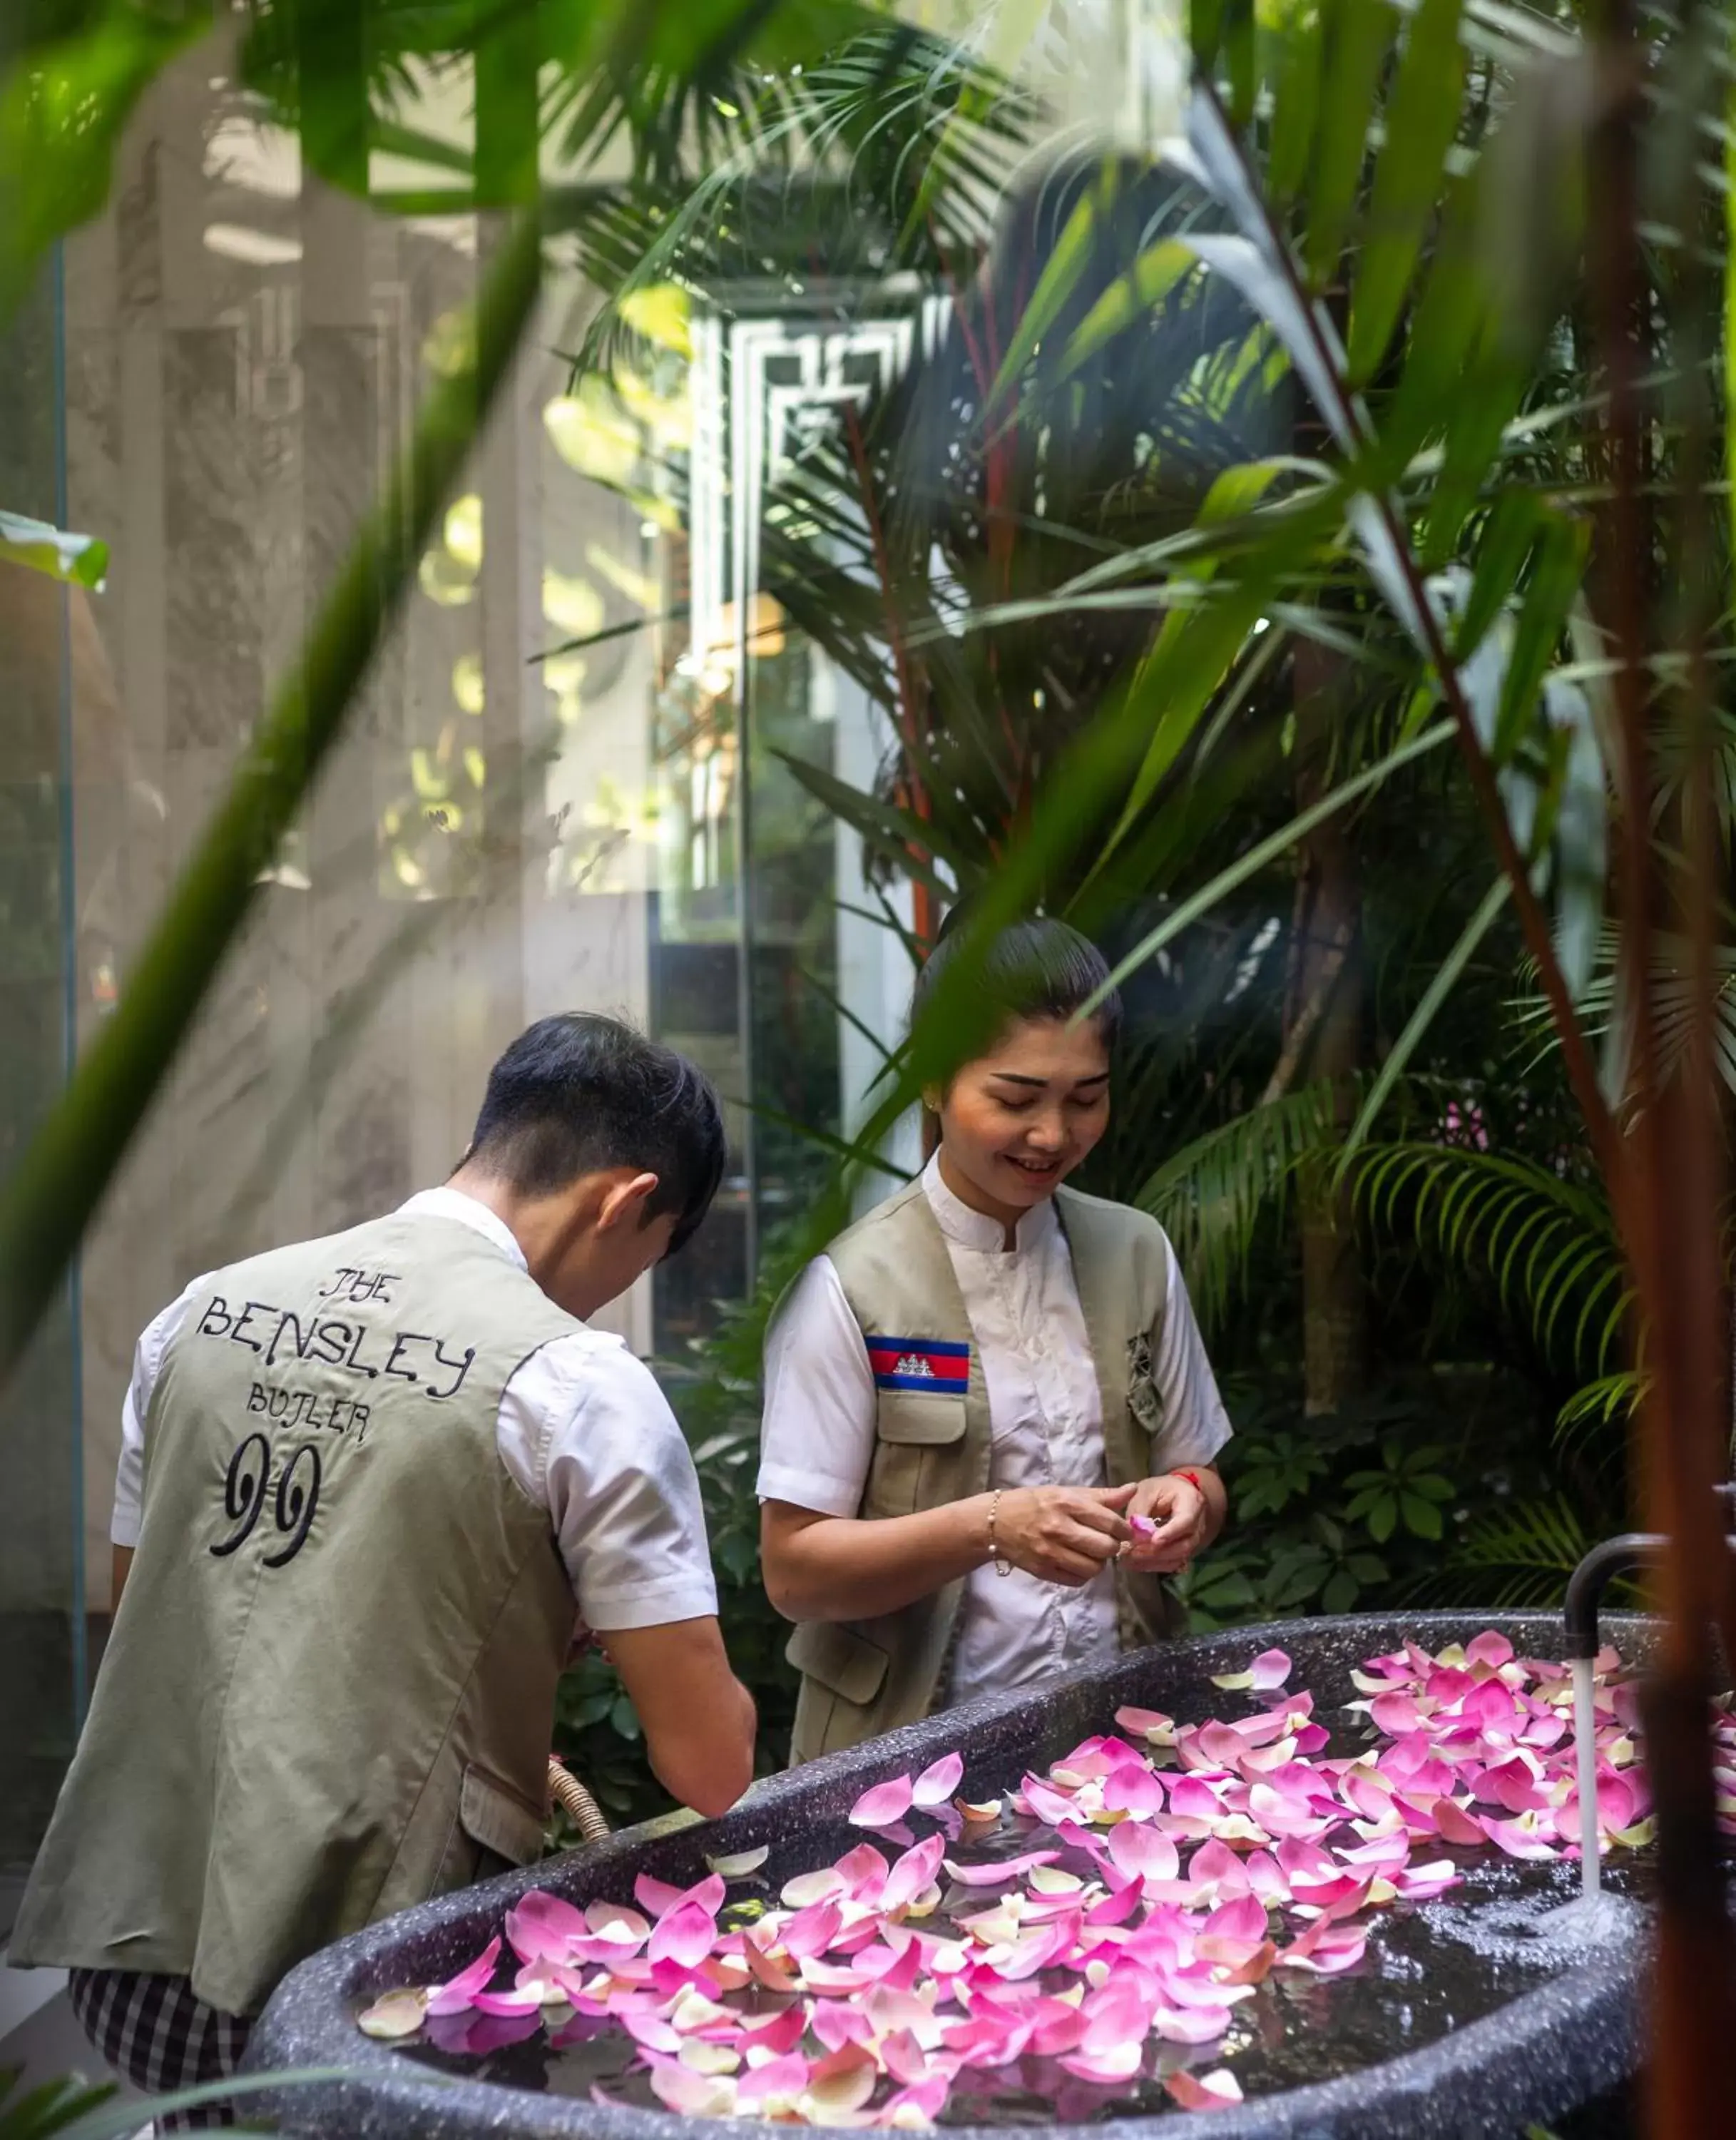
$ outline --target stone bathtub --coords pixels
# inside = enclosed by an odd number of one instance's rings
[[[1224,1698],[1210,1681],[1273,1643],[1292,1654],[1296,1686],[1312,1688],[1325,1713],[1353,1696],[1351,1667],[1410,1637],[1431,1652],[1493,1626],[1527,1655],[1561,1657],[1562,1624],[1555,1615],[1433,1613],[1302,1621],[1228,1631],[1138,1653],[1041,1692],[986,1698],[879,1740],[763,1782],[722,1822],[657,1821],[380,1922],[309,1960],[281,1985],[253,2033],[249,2070],[341,2067],[350,2077],[266,2098],[283,2132],[326,2140],[456,2140],[582,2133],[606,2140],[691,2140],[694,2121],[669,2113],[438,2073],[356,2030],[356,2012],[385,1990],[444,1978],[475,1956],[524,1890],[542,1887],[574,1902],[629,1897],[639,1872],[682,1887],[704,1877],[706,1857],[771,1845],[772,1882],[826,1859],[849,1809],[866,1787],[961,1750],[972,1794],[999,1792],[1109,1723],[1121,1704],[1160,1708],[1186,1721],[1214,1714]],[[1395,1956],[1385,1974],[1412,1973],[1420,2020],[1413,2025],[1410,1990],[1386,1984],[1380,2014],[1341,2025],[1323,2005],[1278,2078],[1238,2106],[1206,2113],[1221,2140],[1320,2140],[1401,2134],[1408,2140],[1513,2135],[1570,2117],[1573,2133],[1624,2130],[1598,2108],[1620,2093],[1640,2055],[1642,1944],[1629,1922],[1591,1952],[1528,1971],[1489,1961],[1460,2013],[1424,1964]],[[1087,2124],[1048,2120],[1049,2131],[1081,2140],[1189,2114],[1170,2108],[1118,2113],[1112,2102]],[[947,2132],[983,2140],[1045,2121],[1031,2109],[973,2123],[958,2100],[945,2114]],[[1641,1621],[1611,1615],[1605,1636],[1630,1657],[1643,1637]],[[771,2123],[739,2116],[720,2123],[770,2140]],[[1538,1908],[1572,1892],[1560,1882]]]

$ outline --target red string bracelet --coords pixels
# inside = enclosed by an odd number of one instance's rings
[[[1179,1477],[1186,1480],[1194,1487],[1195,1490],[1203,1494],[1204,1490],[1199,1475],[1195,1471],[1186,1470],[1173,1470],[1169,1475]]]

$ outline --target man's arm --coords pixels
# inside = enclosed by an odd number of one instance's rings
[[[753,1700],[731,1671],[716,1617],[704,1617],[650,1627],[597,1632],[635,1706],[644,1729],[651,1767],[673,1796],[709,1819],[720,1816],[736,1803],[752,1780],[757,1720]]]
[[[588,1330],[556,1340],[517,1371],[503,1395],[498,1438],[502,1458],[519,1484],[544,1497],[581,1620],[618,1668],[644,1727],[652,1768],[672,1794],[709,1818],[728,1810],[752,1780],[756,1721],[753,1701],[732,1673],[717,1620],[717,1598],[697,1473],[684,1438],[652,1375],[619,1341]]]
[[[110,1535],[111,1545],[111,1616],[117,1612],[140,1535],[142,1515],[145,1426],[153,1390],[169,1345],[175,1337],[194,1296],[208,1283],[204,1276],[195,1279],[145,1329],[135,1345],[132,1374],[123,1401],[120,1442]]]

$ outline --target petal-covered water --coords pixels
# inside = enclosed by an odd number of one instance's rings
[[[1069,2120],[1170,2106],[1203,2109],[1347,2070],[1440,2035],[1552,1975],[1560,1958],[1472,1949],[1467,1903],[1565,1902],[1574,1890],[1580,1823],[1567,1667],[1519,1657],[1493,1631],[1433,1657],[1414,1647],[1368,1661],[1336,1736],[1305,1691],[1287,1692],[1288,1659],[1271,1651],[1215,1684],[1248,1700],[1248,1713],[1191,1725],[1135,1708],[998,1800],[973,1799],[960,1755],[873,1786],[851,1809],[852,1835],[835,1860],[783,1876],[763,1850],[716,1861],[707,1878],[683,1891],[641,1874],[631,1899],[572,1905],[533,1890],[508,1913],[500,1938],[448,1983],[388,1993],[360,2021],[431,2061],[511,2084],[663,2105],[684,2113],[854,2126]],[[1649,1794],[1636,1753],[1634,1692],[1611,1650],[1596,1660],[1597,1815],[1606,1852],[1631,1853],[1650,1838]],[[1736,1833],[1736,1724],[1723,1717],[1720,1814]]]

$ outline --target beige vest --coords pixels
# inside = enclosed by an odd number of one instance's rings
[[[573,1631],[575,1603],[548,1519],[504,1470],[495,1441],[503,1386],[531,1352],[578,1326],[475,1230],[450,1218],[400,1215],[263,1255],[217,1274],[194,1299],[165,1358],[146,1417],[141,1535],[85,1730],[27,1889],[10,1950],[13,1961],[188,1974],[199,1996],[223,2010],[253,2013],[293,1964],[343,1933],[540,1850],[554,1694]]]
[[[927,1510],[986,1490],[993,1436],[980,1358],[943,1234],[919,1180],[880,1205],[833,1242],[828,1253],[865,1337],[969,1347],[969,1380],[964,1392],[878,1387],[875,1445],[859,1514],[874,1519]],[[1057,1195],[1100,1388],[1108,1484],[1121,1485],[1150,1475],[1151,1441],[1161,1422],[1150,1369],[1165,1306],[1168,1259],[1156,1222],[1130,1208],[1063,1189]],[[966,1585],[960,1579],[895,1612],[864,1622],[804,1623],[797,1628],[786,1653],[802,1676],[792,1745],[792,1764],[862,1741],[944,1707]],[[1116,1570],[1118,1628],[1124,1648],[1152,1642],[1171,1629],[1174,1612],[1160,1579]]]

